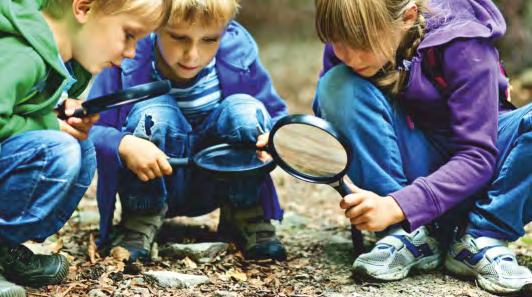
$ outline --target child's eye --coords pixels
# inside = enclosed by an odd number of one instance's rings
[[[182,41],[186,40],[186,37],[185,36],[175,35],[171,35],[171,37],[175,40]]]
[[[135,39],[135,35],[130,33],[125,32],[127,33],[125,33],[126,39],[127,40],[131,40]]]
[[[217,38],[207,38],[203,39],[205,42],[210,43],[214,43],[218,42],[219,39]]]

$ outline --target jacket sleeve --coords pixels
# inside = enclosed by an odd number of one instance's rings
[[[89,136],[95,146],[99,159],[105,158],[105,161],[112,161],[119,166],[122,166],[121,159],[118,152],[119,145],[123,137],[128,134],[120,130],[123,124],[120,114],[120,108],[116,108],[100,113],[100,119],[93,127],[90,132]],[[116,67],[104,69],[95,79],[88,96],[89,100],[101,96],[117,91],[122,89],[121,80],[121,70]]]
[[[45,68],[38,65],[43,65],[43,61],[37,61],[34,53],[20,52],[15,54],[5,53],[0,54],[0,63],[1,67],[0,80],[0,139],[7,139],[15,134],[38,129],[40,127],[45,128],[42,124],[43,117],[35,118],[25,116],[16,112],[17,98],[23,98],[28,96],[31,90],[45,75]],[[50,117],[56,118],[55,114],[50,112]],[[58,122],[56,129],[60,128]]]
[[[443,49],[442,66],[443,74],[449,86],[449,95],[447,99],[451,132],[450,140],[453,148],[450,160],[429,176],[416,179],[413,183],[391,194],[400,205],[407,219],[407,223],[411,230],[428,223],[479,190],[489,182],[492,177],[497,156],[496,142],[498,119],[498,55],[495,49],[488,40],[478,39],[464,39],[453,41]]]
[[[272,122],[276,123],[279,119],[287,114],[287,109],[285,101],[281,98],[274,87],[270,76],[266,70],[263,66],[258,58],[250,65],[250,73],[254,73],[255,75],[253,79],[257,82],[256,94],[251,94],[252,95],[259,100],[264,104],[269,113],[272,118]]]

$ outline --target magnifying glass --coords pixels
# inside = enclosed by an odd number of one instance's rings
[[[119,107],[123,105],[140,102],[148,99],[166,94],[171,90],[171,83],[167,80],[162,80],[160,81],[152,82],[135,86],[113,93],[91,99],[83,102],[81,108],[77,108],[70,117],[77,117],[79,118],[98,113],[107,110]],[[64,112],[64,103],[57,108],[59,119],[65,119],[69,117]]]
[[[320,118],[309,115],[290,115],[280,119],[273,127],[269,137],[269,151],[277,165],[291,175],[307,182],[330,185],[340,193],[342,197],[352,193],[343,180],[352,159],[351,147],[345,137],[328,122]],[[353,244],[356,255],[363,253],[363,237],[361,232],[352,225],[351,229]]]
[[[194,166],[202,171],[210,173],[217,178],[222,179],[230,179],[242,177],[266,174],[272,171],[277,166],[272,158],[266,158],[262,157],[258,154],[258,150],[254,143],[244,144],[228,144],[224,143],[208,147],[200,151],[190,158],[169,158],[170,165],[174,167],[185,167]]]

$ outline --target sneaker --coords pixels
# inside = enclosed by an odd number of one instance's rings
[[[167,208],[164,208],[160,213],[154,214],[125,214],[121,223],[117,228],[112,236],[111,249],[115,247],[122,247],[128,250],[130,254],[128,261],[130,263],[140,260],[145,262],[149,260],[151,247],[154,241],[156,236],[162,225],[166,214]]]
[[[377,241],[375,247],[369,252],[361,255],[353,262],[353,269],[355,273],[364,276],[379,280],[389,281],[402,279],[406,277],[412,269],[425,271],[435,269],[441,263],[441,253],[437,242],[435,238],[430,236],[427,228],[423,226],[410,233],[408,233],[401,228],[394,229],[388,235]]]
[[[507,247],[507,242],[489,237],[481,237],[475,238],[467,233],[460,239],[456,241],[451,245],[445,261],[445,268],[452,273],[459,276],[470,277],[475,277],[481,288],[496,294],[517,292],[524,288],[532,285],[532,275],[529,269],[518,264],[514,252]]]
[[[221,209],[221,214],[218,229],[218,233],[221,237],[235,242],[238,248],[242,251],[245,258],[249,260],[256,260],[269,259],[283,261],[287,259],[286,250],[275,234],[275,228],[269,220],[264,220],[263,211],[262,207],[238,208],[224,205]]]
[[[24,288],[21,287],[15,284],[8,281],[4,278],[2,274],[0,274],[0,297],[24,297],[26,296]]]
[[[14,248],[0,247],[0,264],[3,268],[3,275],[9,280],[25,286],[39,287],[52,284],[58,284],[67,276],[69,269],[69,264],[65,256],[57,254],[45,255],[34,254],[30,249],[22,245],[20,245]]]

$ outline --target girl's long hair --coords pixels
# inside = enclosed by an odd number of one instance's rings
[[[389,61],[378,74],[371,78],[375,85],[385,92],[391,95],[397,95],[402,88],[407,78],[408,72],[400,63],[405,59],[410,60],[413,56],[424,35],[425,21],[423,14],[427,11],[426,6],[427,0],[314,0],[317,8],[315,23],[318,36],[324,43],[341,42],[357,49],[369,50],[377,54],[383,55]],[[400,41],[394,40],[389,36],[397,36],[396,32],[404,25],[403,20],[404,14],[413,2],[418,6],[418,15],[416,21]]]

